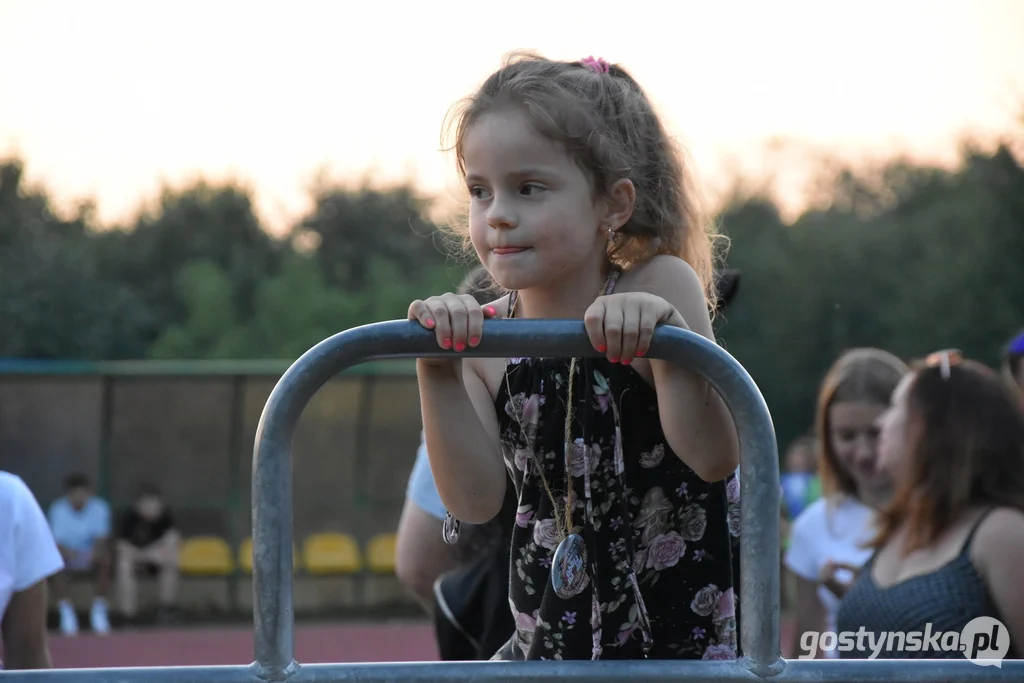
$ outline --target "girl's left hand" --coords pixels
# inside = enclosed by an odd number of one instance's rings
[[[643,292],[629,292],[599,296],[588,309],[584,317],[585,326],[592,344],[597,351],[605,354],[609,361],[628,365],[635,358],[644,356],[648,350],[656,326],[660,323],[666,323],[685,328],[686,324],[676,309],[663,298]]]

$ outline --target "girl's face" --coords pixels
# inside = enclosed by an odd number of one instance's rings
[[[482,115],[466,132],[462,150],[470,199],[470,236],[477,254],[496,282],[506,289],[517,290],[556,285],[573,286],[589,268],[598,274],[606,256],[607,236],[602,224],[602,203],[595,200],[588,177],[562,149],[536,132],[524,114],[516,108]]]
[[[908,460],[907,451],[909,443],[908,428],[908,403],[909,389],[914,377],[914,374],[907,374],[893,392],[891,404],[880,417],[878,423],[880,432],[879,455],[879,467],[897,481],[901,476],[905,464]]]
[[[878,445],[879,431],[877,420],[887,407],[882,404],[858,401],[835,402],[829,409],[830,432],[828,436],[831,447],[841,465],[853,478],[856,483],[858,494],[861,498],[870,497],[884,485],[887,479],[879,468],[878,455]]]

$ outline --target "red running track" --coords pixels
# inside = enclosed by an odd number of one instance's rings
[[[103,637],[84,632],[72,639],[54,633],[50,638],[50,648],[54,666],[59,668],[130,667],[217,665],[243,665],[253,662],[253,640],[251,627],[193,628],[169,630],[159,629],[115,632]],[[301,663],[415,661],[432,661],[437,659],[437,651],[431,627],[424,622],[414,623],[297,626],[295,632],[295,657]]]
[[[50,645],[54,666],[60,668],[189,666],[202,665],[245,665],[253,660],[252,632],[250,627],[226,627],[161,630],[119,631],[102,638],[85,632],[73,639],[51,634]],[[436,661],[437,651],[431,627],[425,621],[387,624],[298,625],[295,632],[296,659],[302,663],[340,663],[406,661]],[[789,643],[793,622],[785,619],[782,624],[782,643]]]

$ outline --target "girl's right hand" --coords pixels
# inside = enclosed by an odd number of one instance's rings
[[[453,349],[457,352],[478,346],[482,335],[483,319],[497,317],[497,310],[492,306],[481,306],[472,295],[446,294],[412,302],[408,311],[408,319],[417,321],[425,328],[434,330],[438,344],[443,349]],[[442,365],[451,361],[439,359],[420,359],[430,365]]]

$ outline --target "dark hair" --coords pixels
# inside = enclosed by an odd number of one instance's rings
[[[907,544],[903,551],[908,553],[931,544],[973,506],[1008,506],[1024,511],[1024,413],[1019,408],[1011,391],[994,371],[977,362],[966,360],[951,365],[947,378],[940,368],[920,362],[914,364],[914,377],[907,389],[907,429],[906,474],[888,507],[880,513],[878,534],[873,542],[874,547],[882,547],[902,524],[907,526]]]
[[[618,265],[626,266],[643,261],[656,254],[673,254],[685,260],[699,276],[711,307],[715,309],[714,256],[714,234],[700,206],[680,149],[670,138],[642,87],[620,66],[611,64],[607,73],[598,73],[581,61],[554,61],[524,51],[507,55],[501,68],[488,77],[476,93],[453,106],[446,120],[445,135],[454,128],[453,144],[459,173],[465,176],[464,143],[467,130],[484,114],[514,107],[523,111],[539,134],[561,146],[589,177],[594,194],[604,197],[615,182],[626,177],[635,185],[636,197],[632,216],[617,232],[609,247],[609,258]],[[464,237],[466,233],[463,225],[459,231]]]
[[[891,353],[875,348],[855,348],[847,351],[835,362],[826,375],[821,387],[817,403],[816,428],[818,439],[818,469],[824,495],[839,493],[856,496],[857,491],[856,482],[852,475],[840,462],[832,446],[831,437],[831,409],[834,404],[846,402],[864,402],[887,406],[896,387],[909,369],[905,363]]]
[[[740,270],[735,268],[728,268],[716,273],[715,277],[717,308],[720,311],[724,311],[730,305],[737,295],[740,285],[742,274]]]
[[[83,473],[79,473],[75,472],[65,476],[64,485],[66,491],[83,488],[91,488],[91,481],[89,477]]]

